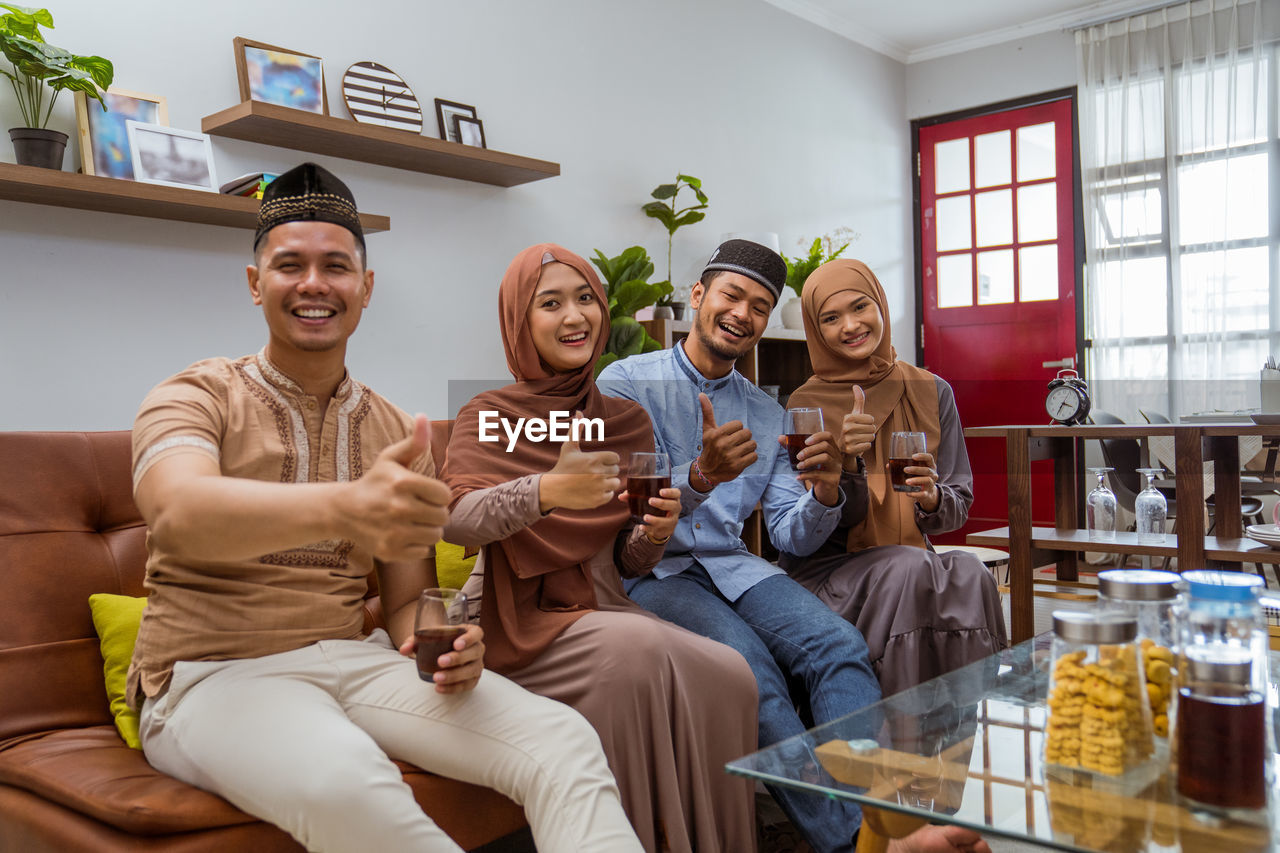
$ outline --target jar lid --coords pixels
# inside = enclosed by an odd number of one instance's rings
[[[1194,682],[1213,682],[1234,685],[1249,685],[1251,679],[1252,663],[1250,659],[1201,658],[1188,654],[1189,681]]]
[[[1060,638],[1070,642],[1094,644],[1113,644],[1133,641],[1137,634],[1137,620],[1133,615],[1117,612],[1106,612],[1056,611],[1052,613],[1054,633]]]
[[[1114,600],[1137,601],[1157,601],[1170,600],[1177,597],[1182,578],[1177,573],[1159,570],[1139,569],[1115,569],[1098,573],[1099,590],[1102,595]]]
[[[1187,582],[1190,595],[1192,599],[1232,602],[1252,602],[1256,600],[1260,591],[1266,584],[1261,576],[1235,571],[1195,570],[1182,573],[1182,579]]]

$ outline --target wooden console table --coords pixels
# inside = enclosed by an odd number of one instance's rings
[[[996,437],[1005,439],[1007,457],[1009,526],[967,535],[967,544],[1004,548],[1010,552],[1011,641],[1016,643],[1033,636],[1033,570],[1038,566],[1062,562],[1066,578],[1074,580],[1075,556],[1086,551],[1177,557],[1180,572],[1194,568],[1237,567],[1243,562],[1280,563],[1280,551],[1244,537],[1240,512],[1224,510],[1241,504],[1239,436],[1280,437],[1280,426],[1228,424],[1145,424],[1131,425],[1032,426],[1028,425],[974,427],[964,429],[965,437]],[[1166,533],[1164,544],[1139,543],[1135,532],[1117,531],[1115,542],[1091,542],[1077,513],[1083,459],[1076,459],[1076,439],[1137,438],[1172,435],[1175,447],[1178,512],[1172,534]],[[1031,461],[1054,460],[1055,524],[1053,528],[1031,526]],[[1203,462],[1214,461],[1214,495],[1217,508],[1216,535],[1206,536],[1204,512],[1194,510],[1204,506]]]

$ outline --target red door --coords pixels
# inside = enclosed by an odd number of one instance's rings
[[[1048,423],[1044,402],[1047,382],[1063,367],[1077,366],[1073,103],[1070,97],[1049,102],[918,128],[923,365],[952,384],[964,426]],[[967,527],[945,539],[958,544],[965,533],[1007,525],[1008,510],[1003,443],[998,439],[968,439],[967,444],[975,476],[975,501]],[[1051,468],[1033,466],[1033,524],[1054,525]]]

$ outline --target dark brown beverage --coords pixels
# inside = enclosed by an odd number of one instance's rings
[[[891,457],[888,462],[892,487],[895,491],[910,492],[915,492],[920,490],[918,486],[910,485],[906,483],[907,476],[905,472],[906,467],[916,465],[912,458],[895,458]]]
[[[423,680],[431,681],[433,674],[439,670],[438,661],[439,656],[452,650],[454,641],[464,632],[465,627],[460,625],[444,625],[418,629],[414,632],[417,641],[416,658],[419,675]]]
[[[1265,709],[1263,697],[1257,692],[1242,690],[1239,695],[1208,696],[1184,687],[1179,692],[1177,731],[1178,766],[1177,787],[1180,794],[1205,804],[1230,808],[1264,808],[1267,803],[1264,758],[1266,744],[1264,727]]]
[[[805,448],[805,443],[811,434],[806,433],[804,434],[792,433],[786,435],[786,446],[790,462],[790,465],[793,470],[800,470],[798,456],[799,452]]]
[[[644,524],[643,515],[647,513],[656,517],[664,517],[669,514],[665,511],[657,509],[649,504],[649,499],[661,497],[660,490],[669,487],[671,483],[669,475],[629,476],[627,482],[628,503],[632,521],[637,524]]]

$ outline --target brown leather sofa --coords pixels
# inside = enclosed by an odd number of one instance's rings
[[[145,528],[131,495],[129,432],[88,433],[0,433],[0,851],[26,853],[80,851],[169,851],[184,853],[297,851],[303,849],[282,831],[245,814],[218,797],[159,773],[119,738],[108,708],[101,656],[87,601],[92,592],[144,595]],[[401,765],[405,777],[425,811],[464,848],[473,849],[525,827],[523,809],[498,793]],[[370,592],[367,621],[372,626],[378,613],[376,595]]]

